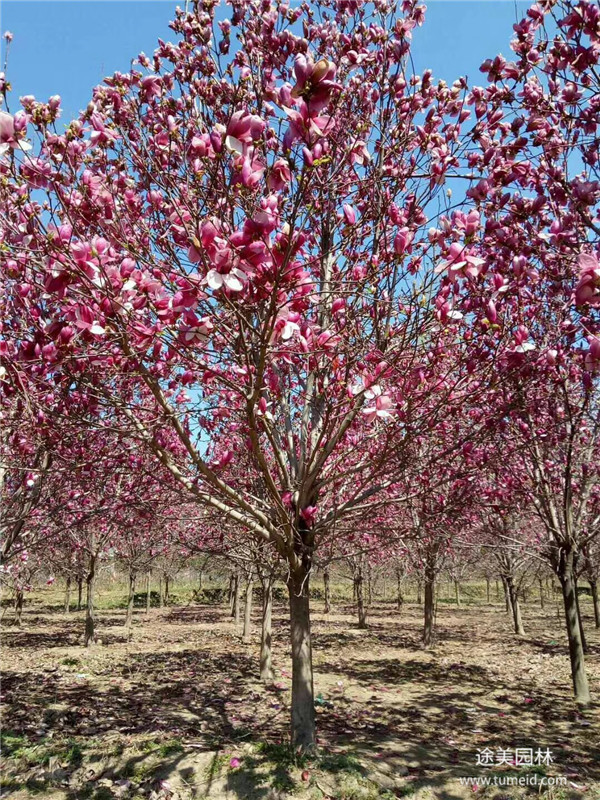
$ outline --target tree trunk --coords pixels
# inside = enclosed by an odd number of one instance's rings
[[[568,639],[573,687],[576,702],[584,707],[590,704],[590,693],[585,668],[584,652],[576,597],[576,585],[574,571],[574,553],[563,551],[559,566],[559,576],[563,598]]]
[[[544,609],[544,590],[543,579],[539,578],[539,585],[540,605],[541,609]]]
[[[291,745],[296,750],[307,751],[315,746],[315,715],[309,599],[309,568],[304,567],[290,573],[287,583],[290,603],[290,624],[292,659],[291,735]]]
[[[199,570],[198,573],[198,597],[200,601],[200,599],[202,594],[203,586],[203,570]]]
[[[261,638],[260,661],[260,679],[268,684],[273,678],[271,643],[272,635],[272,584],[269,577],[263,584],[263,596],[262,619]]]
[[[460,585],[458,580],[454,580],[455,598],[457,607],[461,608],[461,600]]]
[[[164,582],[164,604],[166,607],[169,603],[170,597],[170,577],[167,575],[165,575]]]
[[[575,587],[575,596],[577,609],[578,619],[580,630],[580,634],[584,653],[588,653],[589,651],[587,644],[587,641],[583,624],[583,619],[581,611],[579,596],[577,576],[575,575],[574,583]]]
[[[131,639],[134,600],[135,592],[136,573],[130,570],[129,577],[129,586],[128,601],[126,615],[125,626],[128,639]]]
[[[368,607],[372,606],[373,600],[373,581],[371,565],[367,564],[367,605]]]
[[[497,580],[495,581],[496,593],[496,599],[499,600],[500,598],[500,590],[499,581]]]
[[[65,594],[64,609],[65,613],[70,613],[70,607],[71,585],[71,578],[70,576],[66,578],[65,590]]]
[[[83,584],[83,580],[82,576],[77,578],[78,593],[78,597],[77,610],[79,611],[81,610],[82,602]]]
[[[422,603],[422,585],[421,581],[417,581],[417,604],[421,605]]]
[[[399,570],[397,576],[397,610],[401,610],[404,601],[402,589],[402,580]]]
[[[96,555],[91,555],[89,563],[89,571],[86,579],[87,593],[85,628],[85,634],[84,643],[86,647],[92,646],[96,639],[95,628],[94,605],[95,574],[96,562]]]
[[[228,596],[228,601],[230,608],[230,614],[233,618],[235,609],[235,590],[237,579],[237,575],[233,573],[230,576]]]
[[[150,582],[151,576],[149,571],[146,578],[146,614],[149,614],[150,609],[151,605],[151,597]]]
[[[243,643],[250,644],[251,642],[251,622],[252,604],[253,584],[251,579],[249,579],[246,584],[245,598],[244,619],[243,632],[242,639]]]
[[[600,606],[598,594],[598,586],[596,580],[590,580],[589,583],[590,586],[593,604],[595,623],[595,627],[600,629]]]
[[[238,574],[236,578],[234,589],[234,604],[233,611],[234,625],[237,632],[240,622],[241,588],[241,582]]]
[[[15,602],[15,625],[20,628],[22,625],[22,616],[24,599],[24,595],[23,590],[19,589],[16,591]]]
[[[512,576],[505,577],[512,614],[515,633],[519,636],[525,635],[525,633],[522,621],[520,606],[517,593]]]
[[[366,612],[363,594],[363,576],[362,569],[359,565],[354,577],[354,585],[358,616],[358,629],[367,629],[366,616]]]
[[[159,578],[159,606],[161,609],[164,605],[163,583],[163,578],[162,573]]]
[[[324,613],[328,615],[331,611],[331,597],[330,576],[329,569],[326,567],[323,573],[324,587]]]
[[[485,578],[486,582],[486,592],[487,602],[488,606],[491,602],[490,587],[490,579],[487,577]]]
[[[425,575],[424,594],[424,618],[423,641],[424,646],[428,647],[432,644],[434,631],[434,623],[435,603],[434,599],[435,587],[435,577],[433,571],[427,570]]]
[[[510,595],[507,584],[506,579],[502,576],[501,581],[502,579],[502,584],[505,597],[505,610],[508,615],[509,612],[512,616],[512,604]]]

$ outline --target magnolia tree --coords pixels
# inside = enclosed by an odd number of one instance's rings
[[[598,265],[600,183],[598,157],[600,126],[598,63],[600,56],[600,7],[590,2],[569,3],[548,1],[534,5],[515,29],[515,62],[499,57],[482,65],[489,85],[471,92],[478,124],[475,139],[480,149],[469,154],[473,183],[467,193],[475,202],[481,225],[480,254],[487,262],[480,275],[463,276],[451,266],[445,277],[446,290],[458,311],[470,314],[473,327],[486,331],[491,353],[495,353],[497,380],[488,405],[496,410],[505,462],[521,477],[526,506],[531,502],[545,533],[546,551],[562,585],[575,698],[584,705],[589,702],[575,584],[576,566],[583,549],[599,535],[598,482],[600,431],[598,368],[600,364],[600,269]],[[439,241],[449,242],[453,237],[450,219],[438,228]],[[485,348],[484,335],[478,343]]]
[[[576,151],[593,170],[597,108],[594,91],[598,15],[586,1],[561,24],[559,42],[534,48],[551,2],[535,7],[517,29],[519,63],[489,62],[490,87],[468,93],[462,80],[450,87],[410,71],[410,39],[424,12],[413,0],[367,4],[333,0],[299,7],[235,0],[231,20],[216,19],[217,5],[194,3],[173,22],[176,43],[161,42],[152,59],[141,54],[131,72],[106,78],[79,119],[58,134],[59,101],[23,98],[21,112],[0,118],[3,273],[14,310],[0,349],[8,370],[36,376],[51,394],[66,386],[79,395],[82,420],[136,442],[163,465],[188,501],[216,509],[250,536],[271,545],[287,568],[292,646],[292,743],[309,749],[315,740],[308,585],[314,554],[353,522],[405,497],[407,467],[419,460],[421,445],[451,408],[484,430],[486,410],[476,402],[486,379],[504,377],[505,368],[530,365],[532,347],[544,355],[537,374],[553,378],[557,371],[583,392],[586,420],[592,411],[590,371],[597,359],[594,323],[587,311],[554,336],[567,285],[585,310],[598,304],[596,264],[588,237],[594,232],[597,188],[588,178],[568,179],[554,164]],[[436,219],[448,198],[443,186],[453,177],[475,181],[464,202],[474,206]],[[547,298],[552,298],[551,325],[532,330]],[[442,443],[438,459],[462,444]],[[32,130],[41,144],[27,151]]]
[[[256,3],[234,2],[232,19],[215,23],[215,8],[194,3],[191,13],[177,12],[175,44],[161,43],[153,58],[139,56],[137,69],[111,77],[96,89],[86,112],[62,133],[53,132],[60,105],[23,98],[23,112],[3,120],[3,139],[11,157],[3,163],[2,201],[8,207],[3,229],[9,287],[29,313],[30,328],[4,345],[8,361],[41,364],[51,390],[56,374],[64,376],[93,402],[99,427],[105,418],[148,448],[192,499],[226,513],[231,520],[275,547],[288,569],[293,670],[292,741],[301,748],[315,743],[308,585],[314,551],[342,518],[372,505],[401,477],[413,438],[430,427],[444,404],[464,402],[471,373],[462,365],[451,302],[434,303],[439,281],[426,228],[447,176],[459,170],[464,147],[459,136],[465,117],[463,85],[434,84],[430,74],[409,75],[411,31],[423,21],[423,9],[411,1],[373,6],[333,4],[326,22],[317,21],[314,8],[275,3],[266,13]],[[28,124],[39,132],[43,144],[31,153],[21,154]],[[452,352],[453,371],[441,376],[435,356]],[[475,271],[482,261],[466,246],[465,263]],[[229,467],[234,454],[249,465],[242,475]]]

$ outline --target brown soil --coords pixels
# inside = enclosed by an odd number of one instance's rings
[[[527,635],[517,639],[501,606],[439,607],[437,644],[427,652],[420,647],[422,608],[379,604],[370,610],[368,630],[358,630],[350,606],[324,617],[317,602],[312,616],[320,755],[300,762],[286,750],[290,677],[284,606],[276,608],[273,641],[277,677],[270,687],[257,681],[258,627],[251,647],[242,644],[225,607],[194,605],[135,613],[133,641],[127,643],[123,627],[124,611],[98,611],[98,632],[103,642],[88,650],[81,646],[83,615],[51,612],[35,606],[25,613],[22,630],[4,624],[2,698],[5,741],[2,797],[20,798],[35,796],[53,799],[164,798],[345,798],[406,797],[457,800],[468,797],[509,798],[544,793],[551,798],[600,798],[600,706],[579,712],[571,700],[568,656],[562,620],[553,603],[543,611],[531,604],[523,608]],[[498,750],[550,750],[553,763],[545,767],[498,765]],[[586,618],[590,649],[587,665],[593,697],[600,700],[600,634]],[[530,786],[483,786],[480,777],[524,777]],[[542,776],[566,778],[566,786],[539,789]],[[477,766],[477,753],[487,747],[493,754],[494,766]],[[477,788],[462,785],[459,778],[480,776]]]

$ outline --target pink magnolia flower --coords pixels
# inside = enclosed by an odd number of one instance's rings
[[[343,213],[346,223],[353,226],[356,222],[356,212],[354,208],[349,204],[343,204]]]
[[[379,419],[386,420],[392,417],[394,413],[392,408],[393,404],[392,400],[389,395],[383,393],[381,386],[375,385],[365,392],[365,397],[370,400],[375,400],[375,404],[362,409],[362,413],[365,415],[367,423],[373,423]]]
[[[273,191],[279,191],[285,188],[291,181],[291,172],[289,164],[284,158],[279,158],[274,163],[267,181],[269,188]]]
[[[235,152],[241,155],[245,155],[248,146],[254,141],[259,139],[267,125],[261,118],[256,115],[252,115],[244,111],[237,111],[232,116],[226,128],[225,145],[230,151]]]
[[[336,65],[323,57],[315,63],[312,57],[310,53],[297,55],[294,64],[294,71],[297,82],[290,92],[293,98],[303,97],[315,111],[321,110],[328,103],[333,89],[342,87],[334,81],[336,73]]]
[[[575,290],[575,301],[578,306],[588,304],[591,306],[600,306],[600,264],[595,254],[581,253],[578,258],[578,263],[580,268],[579,275],[579,280]]]
[[[247,188],[255,188],[261,180],[265,170],[265,166],[259,159],[253,158],[248,154],[241,158],[236,158],[234,161],[235,172],[233,178],[233,183],[240,183]]]
[[[223,288],[229,289],[230,291],[239,292],[244,288],[244,282],[247,276],[239,269],[234,267],[228,272],[220,272],[216,269],[212,269],[207,273],[206,280],[209,287],[216,291]]]
[[[589,336],[588,339],[589,348],[586,353],[584,361],[586,369],[592,372],[596,372],[600,370],[600,338],[597,336]]]
[[[105,333],[105,329],[98,319],[95,316],[92,310],[86,306],[78,305],[75,309],[75,325],[79,330],[88,332],[94,335],[102,335]]]
[[[299,100],[297,104],[299,111],[283,105],[283,109],[290,119],[290,125],[284,137],[283,147],[286,150],[291,148],[295,141],[302,139],[309,145],[317,138],[324,136],[331,128],[333,124],[333,120],[330,116],[326,115],[319,116],[314,113],[303,100]]]
[[[0,111],[0,156],[4,155],[11,149],[20,149],[24,151],[28,151],[32,148],[31,144],[22,138],[18,138],[18,134],[25,129],[26,125],[25,117],[22,114],[15,117],[4,111]]]
[[[233,769],[238,768],[241,764],[240,758],[234,757],[232,758],[231,758],[229,763],[231,768]]]
[[[439,274],[448,269],[448,276],[451,281],[462,275],[464,277],[477,277],[485,263],[485,259],[470,254],[465,245],[455,242],[449,247],[447,258],[440,263],[435,269],[435,274]]]
[[[300,516],[309,526],[313,526],[315,521],[318,509],[317,506],[311,506],[304,507],[300,512]]]
[[[358,140],[350,151],[349,155],[350,163],[362,166],[366,165],[371,160],[371,156],[368,150],[366,143],[364,141]]]
[[[281,311],[275,323],[272,340],[280,339],[286,341],[292,338],[296,333],[300,331],[300,325],[298,324],[300,320],[300,314],[296,312],[292,312],[286,308]]]

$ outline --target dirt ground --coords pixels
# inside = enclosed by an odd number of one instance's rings
[[[102,642],[87,650],[81,646],[83,612],[66,614],[34,604],[25,611],[22,630],[3,622],[2,665],[3,751],[2,796],[21,800],[34,796],[57,800],[136,798],[183,800],[194,798],[300,799],[413,797],[417,800],[460,800],[472,796],[502,799],[543,795],[554,800],[600,798],[600,704],[580,714],[571,700],[566,637],[554,602],[543,611],[532,603],[524,607],[526,637],[516,639],[501,605],[472,605],[459,609],[449,603],[439,603],[437,644],[427,652],[419,646],[422,609],[416,605],[379,604],[370,609],[369,630],[358,630],[351,607],[338,607],[326,618],[319,603],[314,604],[313,623],[319,754],[299,762],[286,746],[291,679],[284,605],[276,606],[273,643],[277,678],[267,687],[257,681],[258,617],[252,645],[243,645],[225,606],[191,605],[136,612],[133,639],[129,644],[123,632],[124,610],[98,612],[98,632]],[[590,648],[587,664],[593,697],[600,699],[600,638],[588,612],[586,622]],[[533,751],[534,766],[514,764],[515,748]],[[486,749],[491,765],[477,765]],[[550,750],[551,764],[535,763],[545,757]]]

